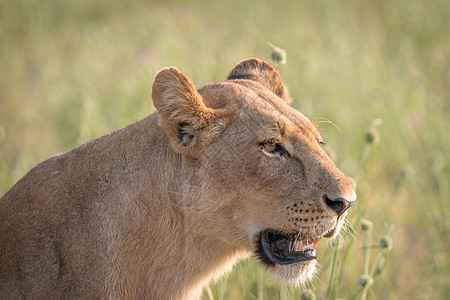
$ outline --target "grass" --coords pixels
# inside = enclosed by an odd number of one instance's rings
[[[4,193],[36,163],[58,152],[64,152],[91,139],[144,117],[152,112],[150,90],[153,77],[160,68],[174,64],[184,70],[198,87],[212,81],[223,80],[233,65],[249,55],[270,60],[270,42],[286,50],[288,58],[281,71],[294,99],[293,105],[317,122],[338,166],[357,182],[358,205],[352,209],[349,220],[355,229],[355,239],[346,233],[338,244],[318,245],[319,262],[324,266],[310,287],[319,297],[338,298],[363,297],[361,293],[372,299],[450,299],[449,231],[450,227],[449,178],[450,80],[450,6],[446,0],[424,1],[413,0],[341,1],[133,1],[46,0],[42,1],[4,0],[0,4],[0,193]],[[203,299],[298,299],[304,289],[281,284],[251,259],[237,265],[232,273],[204,291]],[[376,244],[387,233],[390,224],[396,225],[390,234],[394,246],[385,259],[385,270],[373,278],[373,284],[361,290],[360,277],[375,273],[380,248],[371,248],[370,257],[364,245]],[[379,143],[368,147],[364,136],[376,119],[383,119],[378,127]],[[374,222],[370,237],[359,227],[363,217]]]

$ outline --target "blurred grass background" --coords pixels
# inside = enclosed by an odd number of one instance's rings
[[[358,232],[348,251],[350,259],[340,266],[343,274],[339,284],[339,298],[350,298],[362,273],[362,235],[356,225],[362,217],[373,220],[374,242],[386,232],[386,224],[396,225],[391,234],[394,243],[386,269],[374,285],[369,296],[374,299],[450,299],[449,229],[450,119],[450,3],[446,0],[424,1],[415,0],[343,1],[185,1],[45,0],[41,1],[5,0],[0,2],[0,195],[4,193],[34,165],[53,154],[66,151],[89,140],[142,118],[153,112],[150,96],[152,78],[161,67],[176,65],[187,73],[198,88],[209,82],[223,80],[236,62],[251,56],[270,60],[269,41],[287,51],[287,62],[281,70],[296,107],[317,122],[328,145],[333,148],[338,166],[357,181],[358,204],[348,218]],[[238,265],[230,275],[207,289],[203,299],[298,299],[302,289],[284,285],[262,270],[252,259]],[[317,295],[327,297],[332,247],[323,242],[318,246],[319,262],[324,266],[313,284]],[[358,159],[365,146],[364,134],[377,117],[384,121],[379,127],[380,143],[373,148],[362,169],[357,170]]]

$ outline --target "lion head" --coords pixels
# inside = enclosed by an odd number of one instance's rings
[[[289,105],[290,100],[287,89],[279,73],[268,63],[252,57],[241,62],[232,69],[226,81],[209,84],[197,90],[187,76],[175,67],[163,69],[155,78],[152,94],[153,102],[159,113],[158,121],[173,148],[183,159],[184,173],[181,177],[184,199],[179,203],[184,211],[203,226],[193,226],[216,241],[211,252],[227,249],[235,251],[243,250],[256,255],[263,266],[278,275],[292,281],[303,281],[310,278],[315,269],[316,255],[314,248],[322,237],[331,238],[338,234],[350,207],[357,197],[349,180],[333,163],[321,146],[322,139],[317,127],[310,119]]]

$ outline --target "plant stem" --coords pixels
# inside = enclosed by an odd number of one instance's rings
[[[208,296],[209,300],[214,300],[214,298],[213,294],[209,285],[205,287],[207,288],[206,289]]]
[[[358,182],[359,175],[362,168],[365,163],[366,162],[373,147],[373,145],[372,144],[368,144],[366,143],[359,157],[356,165],[353,172],[355,180]]]
[[[338,251],[339,247],[339,240],[337,240],[336,243],[333,253],[331,269],[330,279],[329,279],[327,295],[328,295],[328,299],[334,299],[333,290],[334,292],[334,276],[336,268],[337,256]]]
[[[371,250],[367,245],[370,242],[371,238],[371,234],[368,230],[364,236],[363,247],[363,274],[368,275],[369,273],[369,265]]]
[[[374,276],[375,272],[376,269],[380,260],[384,255],[383,251],[380,251],[375,258],[373,262],[372,267],[370,274],[372,276]]]
[[[263,274],[261,270],[258,270],[257,277],[257,299],[259,300],[263,300],[264,298],[264,292],[263,287],[264,289],[263,278]]]
[[[280,300],[286,300],[288,299],[287,294],[287,293],[285,285],[281,285],[280,288]]]
[[[219,295],[219,296],[218,300],[223,300],[224,298],[224,294],[225,296],[226,289],[228,278],[228,276],[226,276],[222,281],[220,288]]]

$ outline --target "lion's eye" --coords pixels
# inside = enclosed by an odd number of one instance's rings
[[[266,143],[263,144],[264,149],[268,152],[272,152],[271,153],[276,151],[278,147],[278,144],[266,142]]]
[[[269,153],[270,154],[278,154],[281,156],[285,156],[285,155],[289,156],[289,153],[279,144],[275,142],[270,141],[266,141],[268,142],[261,143],[261,149]]]

